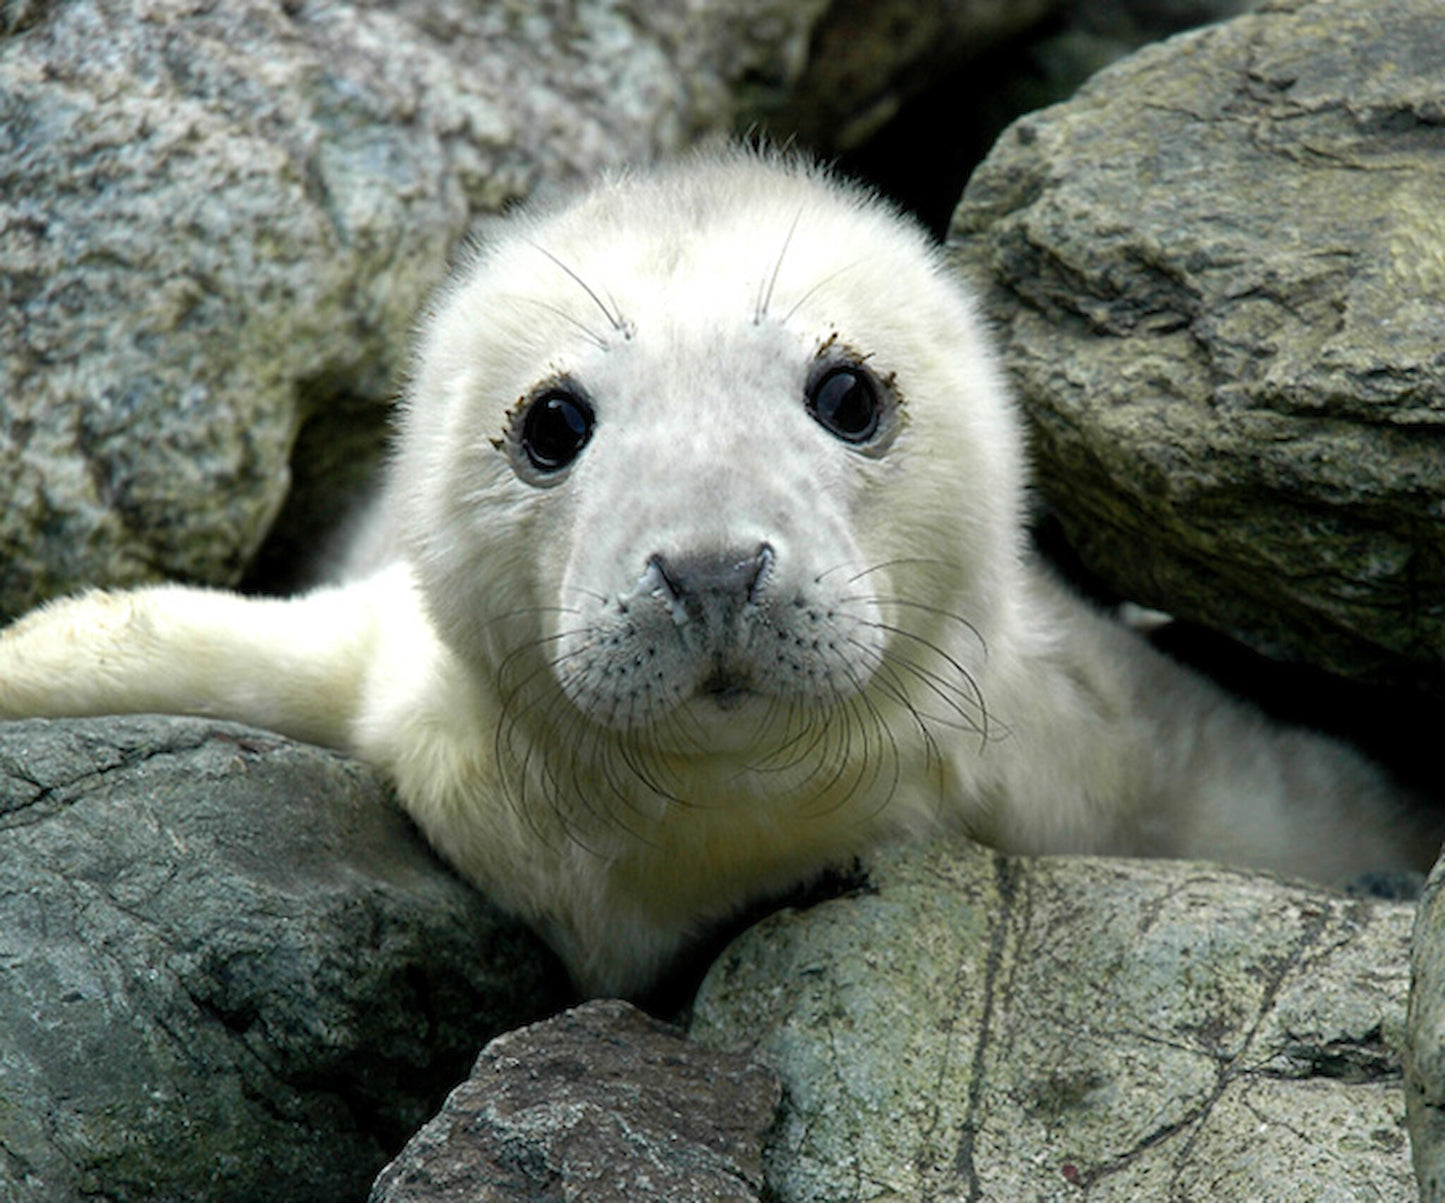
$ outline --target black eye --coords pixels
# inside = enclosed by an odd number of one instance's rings
[[[882,410],[879,386],[871,374],[859,366],[842,365],[829,368],[814,379],[808,387],[806,401],[808,409],[823,427],[839,438],[851,443],[866,443],[877,431]]]
[[[588,401],[577,392],[563,388],[553,388],[543,393],[530,403],[523,416],[520,435],[521,448],[533,466],[543,472],[557,471],[571,463],[590,439],[595,421],[594,413]]]

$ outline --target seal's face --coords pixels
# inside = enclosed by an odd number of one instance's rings
[[[709,170],[596,190],[577,206],[522,226],[482,258],[452,293],[423,349],[401,448],[416,562],[442,637],[496,680],[512,722],[546,721],[552,740],[581,740],[600,727],[673,754],[775,756],[817,733],[817,715],[842,715],[832,738],[887,740],[895,712],[922,729],[930,712],[957,726],[983,721],[975,685],[998,596],[1016,560],[1017,438],[962,300],[917,232],[874,203],[798,170],[743,156]]]
[[[652,281],[669,304],[613,345],[580,353],[564,378],[546,382],[514,411],[505,441],[519,480],[566,500],[568,538],[558,564],[561,608],[554,616],[551,665],[567,697],[590,719],[614,728],[642,730],[685,723],[705,744],[736,737],[759,702],[828,707],[856,693],[876,669],[882,649],[882,620],[853,520],[884,448],[895,438],[902,416],[897,398],[859,354],[832,341],[820,345],[768,318],[750,321],[742,294],[743,315],[710,314],[702,325],[677,321],[677,306],[690,303],[675,281]],[[553,449],[576,448],[566,462]]]

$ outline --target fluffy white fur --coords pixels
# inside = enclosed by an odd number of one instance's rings
[[[1427,862],[1433,851],[1405,825],[1380,774],[1345,749],[1304,733],[1276,729],[1055,587],[1023,546],[1024,470],[1019,422],[967,297],[920,232],[881,203],[806,166],[736,151],[607,181],[562,207],[510,219],[458,276],[425,324],[387,493],[363,541],[382,566],[360,578],[289,600],[260,600],[174,586],[86,596],[45,607],[0,636],[0,715],[49,716],[157,710],[228,716],[350,751],[393,775],[404,804],[441,854],[481,888],[537,925],[591,992],[642,990],[700,926],[887,838],[957,828],[1007,850],[1212,857],[1335,881],[1366,869]],[[583,391],[596,412],[590,441],[562,471],[537,472],[518,442],[527,405],[558,382]],[[862,445],[839,438],[807,409],[809,382],[834,362],[864,373],[878,386],[881,431]],[[688,595],[676,565],[701,565],[703,583]]]

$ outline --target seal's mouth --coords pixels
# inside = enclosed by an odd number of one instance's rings
[[[695,696],[706,699],[725,711],[735,709],[755,695],[755,691],[745,676],[721,664],[714,664],[709,674],[698,686]]]

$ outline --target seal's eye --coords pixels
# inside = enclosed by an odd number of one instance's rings
[[[810,382],[806,396],[807,408],[822,426],[837,437],[849,443],[865,443],[878,431],[882,406],[879,387],[873,376],[863,367],[855,365],[838,365],[823,371]]]
[[[570,388],[554,387],[542,393],[530,402],[523,415],[520,434],[521,448],[532,466],[543,472],[556,472],[572,462],[590,439],[595,420],[591,405],[580,393]]]

